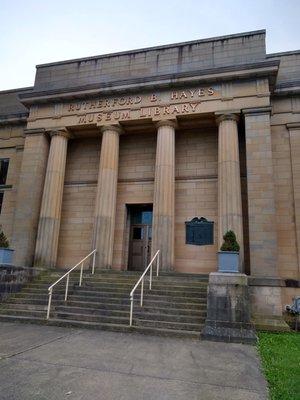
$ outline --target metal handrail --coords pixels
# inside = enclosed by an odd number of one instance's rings
[[[159,274],[160,254],[160,250],[158,250],[155,254],[147,267],[135,285],[130,293],[130,318],[129,325],[132,326],[133,314],[134,294],[135,291],[141,282],[141,290],[140,305],[142,308],[143,304],[144,280],[145,276],[149,269],[150,269],[150,273],[149,288],[151,291],[152,287],[152,268],[154,260],[157,258],[156,270],[156,274],[157,278]]]
[[[95,263],[96,249],[95,249],[91,252],[78,263],[67,272],[55,282],[48,288],[48,300],[47,315],[46,319],[48,320],[50,315],[50,311],[52,298],[53,288],[61,281],[66,277],[67,277],[65,293],[64,301],[66,301],[68,296],[69,281],[70,273],[74,270],[80,265],[81,265],[79,282],[79,286],[83,285],[82,284],[82,280],[83,272],[84,261],[90,257],[92,254],[93,256],[92,269],[92,274],[94,274],[95,268]]]

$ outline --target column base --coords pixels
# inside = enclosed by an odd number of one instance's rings
[[[237,273],[222,273],[216,272],[209,275],[207,314],[204,328],[200,336],[206,340],[239,343],[255,344],[257,340],[256,334],[250,318],[250,306],[247,275]]]

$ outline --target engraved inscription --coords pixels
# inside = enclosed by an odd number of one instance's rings
[[[142,119],[163,116],[172,116],[190,114],[200,111],[201,102],[208,99],[216,93],[215,89],[211,87],[205,88],[196,88],[172,91],[165,93],[153,93],[142,95],[137,95],[116,97],[102,98],[89,101],[74,102],[64,105],[64,109],[67,114],[77,114],[78,118],[78,124],[88,124],[112,121],[119,121],[133,119]]]

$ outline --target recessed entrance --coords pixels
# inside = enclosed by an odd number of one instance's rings
[[[132,205],[128,206],[128,208],[130,219],[129,253],[128,269],[135,271],[140,271],[144,270],[150,261],[151,253],[152,229],[152,212],[153,208],[152,204],[146,204],[142,205]]]

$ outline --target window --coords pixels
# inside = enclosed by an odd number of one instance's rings
[[[5,185],[6,183],[8,168],[9,163],[9,159],[0,159],[0,185]],[[2,194],[2,199],[3,197],[3,192]]]
[[[135,239],[139,240],[143,239],[143,232],[141,227],[134,227],[133,230],[133,239]]]
[[[4,193],[2,192],[0,192],[0,213],[1,215],[3,201]]]

